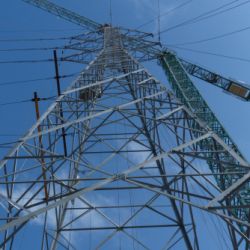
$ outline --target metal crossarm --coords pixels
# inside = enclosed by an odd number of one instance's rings
[[[82,16],[72,11],[66,9],[62,7],[50,2],[46,0],[22,0],[22,1],[35,6],[62,18],[66,20],[76,24],[82,26],[91,30],[97,30],[101,28],[101,25],[96,22],[92,20]]]

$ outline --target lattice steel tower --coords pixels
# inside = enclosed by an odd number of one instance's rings
[[[0,163],[1,192],[0,215],[0,249],[16,249],[26,234],[27,241],[22,241],[22,249],[181,249],[206,249],[211,239],[208,232],[212,231],[220,236],[222,243],[222,249],[249,249],[249,177],[248,170],[250,166],[194,86],[189,77],[187,72],[210,82],[245,99],[249,100],[249,90],[244,86],[182,60],[170,51],[162,49],[157,42],[152,41],[148,33],[98,24],[92,21],[44,0],[24,0],[30,3],[80,25],[86,30],[84,34],[74,38],[67,48],[78,52],[63,57],[63,59],[82,63],[87,65],[70,87],[61,93],[56,100],[29,131],[5,157]],[[165,70],[174,91],[169,90],[145,69],[141,63],[156,58]]]

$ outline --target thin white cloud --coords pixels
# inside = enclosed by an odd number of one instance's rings
[[[136,15],[137,19],[141,21],[141,24],[146,23],[146,22],[154,19],[154,21],[145,27],[151,27],[152,29],[151,33],[157,33],[158,29],[158,16],[159,14],[158,5],[157,1],[147,0],[129,0],[132,5],[134,5],[136,11]],[[178,4],[178,3],[166,1],[160,1],[160,25],[161,30],[167,27],[172,21],[174,17],[175,13],[175,11],[171,11],[180,4]]]

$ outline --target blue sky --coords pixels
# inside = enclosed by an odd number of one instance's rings
[[[0,27],[0,50],[15,48],[46,47],[52,47],[62,44],[62,41],[20,42],[2,42],[3,39],[51,38],[68,36],[77,34],[81,32],[81,28],[17,0],[10,0],[1,4],[0,14],[1,18]],[[250,104],[237,99],[224,93],[219,89],[194,79],[197,86],[210,106],[244,154],[249,160],[250,134],[249,130],[250,120]],[[162,34],[162,43],[172,45],[191,42],[208,38],[230,32],[239,29],[247,27],[250,22],[250,2],[241,7],[197,23],[184,26]],[[157,16],[157,1],[149,0],[112,0],[113,25],[126,27],[135,28]],[[1,143],[15,140],[26,131],[35,122],[34,103],[28,102],[24,104],[0,106],[1,123],[0,139]],[[181,50],[177,50],[178,55],[191,61],[196,62],[210,69],[229,77],[250,83],[250,63],[241,61],[206,55]],[[250,29],[244,32],[207,42],[184,46],[182,47],[249,59],[250,59]],[[0,84],[11,81],[24,80],[54,76],[54,64],[50,63],[26,64],[0,64]],[[55,81],[49,81],[11,85],[0,85],[0,103],[31,99],[34,91],[38,91],[40,97],[46,97],[56,95]],[[161,28],[165,29],[208,11],[231,1],[219,0],[203,1],[193,0],[190,4],[166,16],[162,16]],[[109,22],[109,0],[75,0],[71,1],[59,0],[54,2],[73,10],[100,23]],[[38,52],[6,52],[0,51],[0,61],[33,59],[35,60],[52,58],[52,51]],[[81,66],[68,63],[60,64],[60,71],[64,74],[80,72]],[[186,1],[160,0],[162,14],[176,6]],[[164,74],[160,68],[152,67],[151,71],[161,80],[165,82]],[[141,27],[143,30],[154,33],[157,29],[157,24],[154,22],[149,25]],[[69,84],[70,78],[62,82],[63,89]],[[40,109],[44,110],[49,103],[43,103]],[[4,155],[5,149],[0,149],[0,155]],[[242,0],[238,3],[246,2]]]
[[[6,39],[61,37],[80,33],[80,27],[67,22],[17,0],[3,2],[0,11],[1,18],[0,29],[0,39]],[[199,88],[213,110],[245,155],[249,159],[250,134],[248,129],[250,124],[249,109],[249,104],[223,93],[221,90],[202,82],[195,80]],[[219,35],[242,28],[247,27],[250,20],[249,12],[250,4],[246,4],[233,10],[193,24],[174,29],[169,32],[162,34],[162,43],[170,45],[195,41]],[[157,1],[143,0],[112,0],[113,20],[114,25],[135,28],[157,16]],[[198,63],[226,76],[246,82],[250,82],[249,62],[234,60],[195,53],[177,49],[178,54],[182,57]],[[246,58],[250,58],[249,46],[250,38],[250,30],[224,38],[198,44],[182,46],[187,48]],[[19,135],[24,133],[33,123],[35,118],[32,103],[19,104],[21,105],[1,106],[0,111],[2,121],[0,126],[1,134]],[[1,82],[41,78],[54,75],[53,63],[39,63],[37,64],[0,64],[1,70]],[[0,97],[1,103],[27,99],[31,98],[35,90],[42,96],[53,96],[55,92],[55,84],[51,81],[33,83],[1,86]],[[165,29],[208,11],[231,1],[203,1],[202,4],[196,0],[168,15],[162,17],[161,28]],[[61,0],[55,2],[75,11],[100,23],[109,22],[109,0],[82,1],[78,0],[70,1]],[[1,60],[44,59],[52,58],[52,51],[38,52],[0,52]],[[48,41],[41,42],[0,42],[0,49],[34,47],[48,47],[62,44],[62,42]],[[160,2],[162,14],[185,1],[162,1]],[[80,66],[65,63],[61,68],[62,73],[74,73],[81,69]],[[158,29],[156,23],[152,23],[141,28],[149,32],[154,32]],[[164,81],[162,70],[157,68],[154,72],[160,79]],[[4,141],[9,141],[17,137],[0,138]],[[68,82],[62,86],[67,86]]]

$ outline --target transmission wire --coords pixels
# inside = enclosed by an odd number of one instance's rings
[[[179,5],[178,5],[175,7],[166,12],[162,13],[160,16],[161,17],[165,16],[178,9],[179,9],[192,2],[194,0],[189,0],[185,2]],[[152,19],[146,22],[135,28],[135,29],[139,29],[155,21],[157,19],[155,18],[153,19]]]
[[[161,39],[161,32],[160,34],[161,28],[161,15],[160,4],[160,0],[157,1],[158,9],[158,40],[160,43]]]
[[[13,102],[0,103],[0,106],[6,106],[11,105],[24,103],[33,102],[33,99],[23,99],[25,100],[11,101]],[[41,102],[42,101],[48,101],[53,99],[57,96],[49,96],[51,97],[43,98],[39,98]]]
[[[229,3],[222,5],[221,6],[211,10],[203,13],[195,17],[178,24],[165,29],[161,31],[161,33],[165,33],[180,27],[186,26],[186,25],[198,22],[199,22],[201,18],[201,20],[205,20],[202,18],[205,18],[207,15],[212,14],[217,11],[233,4],[239,1],[240,0],[234,0]],[[247,3],[250,2],[250,1],[247,1]]]
[[[14,52],[19,51],[42,51],[51,50],[66,49],[66,47],[64,46],[59,46],[57,47],[48,47],[32,48],[14,48],[0,49],[0,52],[12,52],[16,51]]]
[[[48,32],[62,32],[76,30],[76,31],[80,31],[83,29],[78,28],[80,29],[73,28],[75,29],[41,29],[25,30],[0,30],[0,33],[31,33],[35,32],[33,33]]]
[[[33,63],[45,63],[55,61],[52,59],[42,59],[38,60],[15,60],[11,61],[13,60],[7,61],[0,61],[0,64],[18,64]]]
[[[0,106],[4,106],[16,104],[26,103],[31,101],[31,99],[27,99],[23,100],[17,101],[2,103],[0,103]]]
[[[43,81],[52,80],[56,78],[57,77],[45,77],[45,78],[29,79],[30,80],[14,81],[4,82],[0,83],[0,86],[10,85],[23,84],[34,82]],[[78,72],[70,74],[66,75],[63,75],[59,77],[60,79],[73,77],[74,76],[80,73]]]
[[[198,22],[209,18],[223,13],[227,12],[231,10],[235,10],[234,9],[242,6],[249,3],[250,1],[248,0],[244,2],[237,5],[224,10],[219,11],[219,12],[206,16],[192,23],[196,23]]]
[[[0,42],[28,42],[33,41],[31,42],[40,41],[49,41],[64,40],[68,40],[74,38],[73,36],[69,36],[71,37],[66,37],[50,38],[24,38],[8,39],[0,39]]]
[[[110,22],[111,27],[112,26],[113,20],[112,7],[112,0],[109,0],[109,8]]]
[[[192,49],[180,47],[178,46],[168,46],[171,47],[178,49],[192,52],[196,53],[209,55],[218,57],[225,58],[232,60],[236,60],[245,62],[249,63],[250,61],[250,59],[239,57],[230,56],[223,54],[222,54],[211,52],[204,51]]]
[[[246,31],[250,29],[250,26],[246,26],[248,27],[243,28],[233,31],[219,35],[211,37],[208,38],[195,41],[188,42],[184,43],[171,44],[168,46],[174,46],[185,45],[189,45],[202,43],[210,41],[219,39],[229,36],[239,33]]]
[[[28,60],[14,60],[4,61],[0,61],[0,64],[22,64],[37,63],[43,63],[54,62],[54,59],[32,59]],[[62,62],[60,61],[67,62],[72,62],[70,61],[64,60],[64,58],[58,58],[58,62]]]

